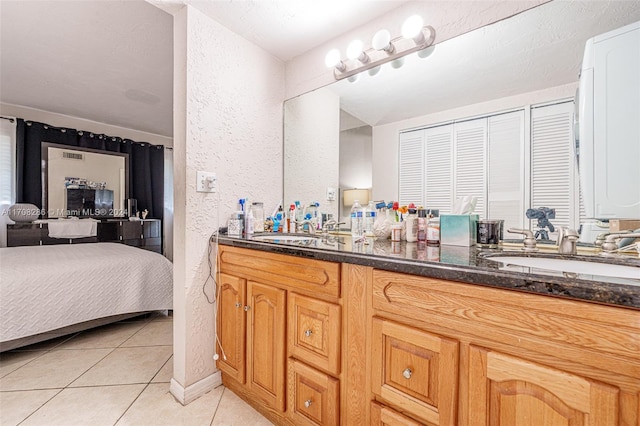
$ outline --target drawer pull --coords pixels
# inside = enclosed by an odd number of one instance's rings
[[[313,333],[311,329],[308,329],[304,331],[304,333],[306,337],[310,337],[312,334]]]
[[[307,409],[308,408],[311,406],[312,402],[312,401],[310,398],[308,401],[307,399],[304,403],[304,405]]]
[[[410,368],[406,368],[403,372],[402,374],[404,378],[409,379],[411,378],[412,374],[412,370]]]
[[[235,306],[237,307],[235,308],[239,308],[243,305],[240,304],[242,303],[236,302]]]
[[[245,307],[244,305],[244,311],[247,312],[250,310],[250,306],[246,305]]]

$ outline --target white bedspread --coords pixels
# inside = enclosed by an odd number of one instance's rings
[[[119,314],[147,311],[172,309],[172,264],[168,259],[156,253],[118,243],[89,243],[79,244],[0,248],[0,341],[3,342],[57,329],[82,322]]]
[[[97,235],[97,220],[91,218],[87,219],[70,218],[66,219],[47,220],[43,222],[48,223],[48,236],[52,238],[62,238],[67,239],[92,237]]]

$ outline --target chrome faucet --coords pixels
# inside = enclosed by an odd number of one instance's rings
[[[557,241],[558,249],[558,253],[563,254],[576,254],[577,252],[576,244],[579,237],[579,233],[575,230],[571,229],[567,227],[559,226],[558,229],[558,237]]]
[[[338,222],[332,218],[324,223],[323,222],[322,231],[323,235],[327,237],[329,230],[335,231],[339,224],[340,225],[345,223],[343,222]]]
[[[532,231],[527,229],[509,228],[507,231],[511,233],[516,233],[521,234],[526,236],[523,240],[524,248],[523,246],[524,251],[537,251],[536,244],[536,239],[535,239]]]
[[[309,219],[304,219],[299,225],[302,232],[305,232],[304,227],[304,225],[308,225],[306,233],[307,232],[312,235],[315,235],[316,230],[314,225],[315,225],[313,221]]]
[[[614,233],[607,235],[605,240],[602,244],[602,255],[610,255],[614,254],[617,250],[626,246],[632,244],[633,240],[640,237],[640,230],[629,233]],[[614,241],[620,238],[624,238],[624,239],[620,246]]]

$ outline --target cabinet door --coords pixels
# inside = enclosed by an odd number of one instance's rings
[[[289,331],[289,351],[293,356],[330,373],[338,375],[340,371],[340,348],[341,336],[340,332],[341,318],[341,306],[299,295],[294,293],[289,293]]]
[[[220,357],[217,362],[217,367],[240,383],[245,383],[245,352],[246,330],[245,295],[245,280],[221,272],[219,283],[219,294],[217,302],[218,308],[216,322],[218,353]]]
[[[249,325],[247,331],[247,385],[252,392],[272,407],[283,412],[285,407],[285,331],[286,309],[286,294],[284,290],[265,285],[252,281],[247,282],[247,304]]]
[[[295,425],[321,425],[330,426],[339,424],[339,381],[300,362],[291,358],[289,362],[289,416]]]
[[[374,318],[372,325],[372,391],[391,405],[431,424],[440,425],[456,425],[458,370],[458,342],[450,339],[386,320]]]
[[[512,426],[599,425],[617,425],[618,401],[618,389],[558,370],[495,352],[471,346],[470,350],[469,371],[469,425],[507,425]]]

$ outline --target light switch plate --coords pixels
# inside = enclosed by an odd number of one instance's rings
[[[197,171],[197,182],[196,191],[199,192],[211,193],[215,193],[217,189],[217,181],[216,174],[212,172]]]
[[[328,201],[335,201],[336,197],[336,189],[331,187],[328,187],[326,197]]]

